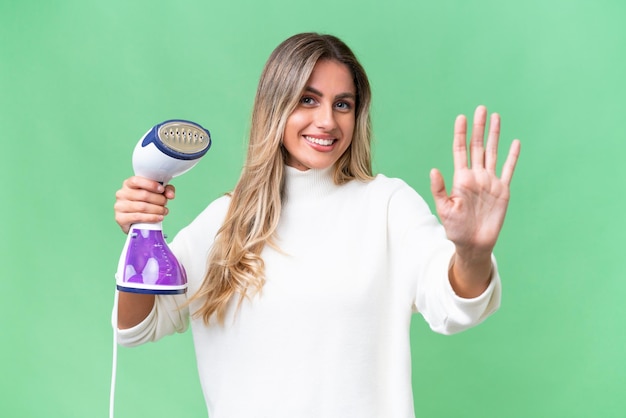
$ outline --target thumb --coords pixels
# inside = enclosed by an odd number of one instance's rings
[[[171,200],[175,198],[175,188],[173,185],[169,184],[167,185],[166,186],[164,192],[165,197],[169,200]]]
[[[448,197],[443,177],[441,173],[437,168],[433,168],[430,173],[431,192],[434,198],[436,205],[438,206]]]

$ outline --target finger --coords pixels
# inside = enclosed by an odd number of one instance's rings
[[[164,215],[168,213],[169,209],[165,205],[159,204],[155,204],[143,201],[119,200],[114,203],[114,210],[116,213],[127,213],[146,214],[150,215],[154,214],[159,215]]]
[[[141,189],[149,191],[155,193],[163,193],[165,189],[163,185],[156,181],[143,177],[138,176],[134,176],[129,178],[124,181],[123,186],[132,189]]]
[[[515,168],[521,151],[521,145],[520,141],[516,139],[511,144],[507,158],[503,166],[502,172],[501,179],[507,186],[510,185]]]
[[[116,201],[114,206],[115,218],[116,221],[125,232],[127,232],[131,225],[137,223],[154,223],[161,222],[169,212],[169,211],[165,206],[155,205],[143,202],[136,202],[124,200]]]
[[[467,168],[467,158],[466,139],[467,123],[465,115],[458,115],[455,121],[454,129],[453,152],[453,158],[455,170]]]
[[[128,213],[116,213],[115,220],[124,232],[124,233],[128,233],[131,227],[131,225],[139,223],[156,223],[160,222],[164,219],[163,215],[150,214]]]
[[[167,204],[168,198],[164,194],[158,193],[143,189],[135,189],[127,187],[124,187],[116,192],[116,202],[138,202],[145,203],[153,205],[164,206]]]
[[[484,167],[484,135],[487,111],[485,106],[477,106],[474,117],[472,132],[470,143],[470,159],[472,167]]]
[[[172,185],[169,185],[165,186],[164,196],[169,200],[174,199],[175,197],[175,187]]]
[[[500,118],[497,113],[493,113],[490,118],[489,131],[485,153],[485,168],[490,172],[494,174],[496,170],[497,156],[498,147],[500,131]]]
[[[444,180],[442,175],[438,169],[432,169],[430,172],[431,192],[435,201],[435,204],[439,207],[448,197],[446,189]]]
[[[138,176],[133,176],[124,181],[121,189],[116,194],[116,198],[121,200],[125,199],[128,200],[145,201],[151,203],[162,205],[165,205],[169,199],[173,199],[175,196],[175,187],[172,185],[168,185],[164,186],[158,182],[153,180]]]

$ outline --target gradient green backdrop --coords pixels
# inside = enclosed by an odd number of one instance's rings
[[[432,204],[427,174],[433,165],[452,181],[451,135],[454,118],[482,104],[502,115],[502,155],[514,137],[522,140],[522,155],[513,181],[511,206],[496,252],[505,286],[501,311],[477,328],[451,337],[436,335],[416,316],[412,326],[415,407],[418,417],[626,417],[626,271],[623,251],[625,190],[626,4],[622,0],[431,1],[415,0],[303,1],[145,0],[2,0],[0,4],[1,270],[1,328],[0,415],[8,417],[103,417],[108,411],[112,350],[111,311],[116,263],[125,238],[113,220],[114,193],[131,173],[130,156],[136,142],[150,126],[169,118],[187,118],[209,127],[215,140],[212,150],[193,171],[175,181],[178,193],[164,226],[171,236],[192,219],[209,202],[235,185],[241,167],[253,95],[264,60],[279,42],[298,31],[318,31],[336,34],[352,46],[368,71],[374,88],[375,171],[405,179]],[[202,417],[206,411],[196,372],[191,336],[189,332],[134,349],[120,348],[116,411],[118,417]]]

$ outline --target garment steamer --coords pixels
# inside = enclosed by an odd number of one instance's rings
[[[186,273],[167,246],[162,231],[162,222],[157,223],[140,223],[131,225],[124,248],[121,254],[116,275],[117,289],[124,292],[151,294],[176,294],[185,293],[187,288]],[[195,166],[211,146],[210,132],[197,124],[183,120],[169,120],[153,127],[142,137],[135,147],[132,158],[133,169],[136,175],[148,178],[166,185],[171,179],[188,171]]]
[[[139,223],[131,225],[124,247],[119,260],[116,275],[116,286],[118,291],[136,293],[160,295],[172,295],[185,293],[187,289],[187,280],[185,270],[175,257],[166,243],[162,230],[162,222],[156,223]],[[135,175],[151,179],[166,185],[171,179],[188,171],[195,166],[211,146],[210,132],[198,124],[184,120],[168,120],[151,128],[139,141],[133,150],[132,163]],[[116,292],[112,318],[112,324],[114,329],[113,346],[113,360],[109,412],[110,418],[114,416],[115,387],[117,362],[117,328],[118,292]]]

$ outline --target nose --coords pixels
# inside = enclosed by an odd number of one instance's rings
[[[337,126],[333,106],[324,104],[319,106],[316,110],[315,115],[315,119],[314,121],[317,127],[326,131],[331,131]]]

